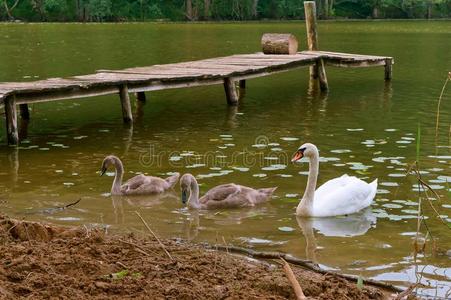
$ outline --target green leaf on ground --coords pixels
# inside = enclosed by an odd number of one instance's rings
[[[357,288],[360,290],[364,289],[363,288],[363,279],[361,275],[360,274],[357,280]]]

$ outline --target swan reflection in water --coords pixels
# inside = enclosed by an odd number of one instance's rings
[[[237,209],[211,210],[196,210],[183,208],[178,211],[183,215],[184,228],[183,231],[186,239],[191,241],[197,237],[200,231],[207,231],[214,232],[225,226],[230,226],[243,224],[244,219],[257,218],[261,218],[268,215],[268,207],[264,207],[256,207]],[[201,217],[204,225],[200,226],[200,217]],[[211,224],[212,221],[215,224],[211,226],[204,224]]]
[[[140,208],[148,208],[161,205],[167,201],[178,201],[179,199],[176,194],[174,190],[170,190],[163,193],[150,195],[129,196],[113,195],[111,196],[113,209],[115,217],[115,223],[119,225],[120,224],[124,224],[124,203],[132,207]]]
[[[370,228],[375,226],[377,220],[376,216],[372,213],[371,209],[368,208],[359,213],[344,216],[321,218],[307,218],[296,216],[297,222],[306,240],[306,258],[316,263],[317,262],[316,255],[317,245],[314,230],[327,237],[351,237],[364,235]]]

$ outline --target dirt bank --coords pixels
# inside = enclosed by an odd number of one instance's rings
[[[172,259],[166,254],[158,242],[150,238],[130,236],[105,236],[102,232],[83,228],[66,228],[35,223],[23,222],[0,217],[0,299],[14,299],[25,297],[34,299],[55,297],[60,298],[75,298],[118,299],[131,298],[166,299],[294,299],[294,293],[283,271],[278,265],[259,262],[221,252],[206,250],[200,246],[171,240],[162,240],[164,247],[169,253]],[[324,275],[292,266],[295,274],[303,289],[306,296],[310,299],[383,299],[388,295],[376,288],[364,287],[361,291],[356,285],[336,276],[328,274]]]

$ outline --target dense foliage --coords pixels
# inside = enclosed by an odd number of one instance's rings
[[[301,19],[304,13],[302,0],[0,0],[0,20],[47,21],[134,21],[163,19],[175,21],[218,20],[293,19]],[[451,17],[451,0],[316,0],[320,18],[444,18]]]

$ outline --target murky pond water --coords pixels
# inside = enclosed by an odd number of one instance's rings
[[[265,250],[277,250],[308,258],[343,272],[388,281],[401,287],[420,280],[423,294],[449,296],[451,281],[450,255],[451,243],[450,229],[437,218],[428,204],[424,205],[427,226],[437,242],[438,251],[431,253],[432,243],[428,242],[425,255],[414,257],[412,244],[417,224],[418,194],[414,178],[405,178],[406,166],[415,160],[418,124],[422,124],[420,162],[423,179],[441,195],[441,201],[432,201],[446,223],[451,224],[451,149],[449,137],[451,110],[448,90],[442,103],[439,136],[435,139],[435,116],[437,100],[447,73],[451,68],[451,24],[447,22],[356,22],[322,23],[320,27],[320,47],[326,50],[394,56],[396,61],[392,84],[383,82],[383,68],[363,69],[327,69],[331,91],[328,95],[321,95],[309,88],[308,71],[304,69],[248,81],[246,95],[238,108],[226,107],[222,86],[160,91],[149,94],[145,107],[135,107],[135,125],[131,128],[123,127],[118,97],[114,96],[36,104],[31,106],[31,120],[28,126],[28,136],[17,149],[6,146],[3,121],[0,125],[0,211],[15,217],[66,224],[103,224],[110,230],[144,230],[134,211],[140,211],[160,236],[187,238],[195,241],[222,242]],[[305,30],[302,22],[289,23],[217,24],[70,24],[0,25],[0,81],[18,81],[90,73],[98,69],[141,66],[259,51],[259,39],[263,32],[293,32],[305,47]],[[220,183],[234,182],[254,187],[279,186],[274,199],[254,209],[191,212],[182,207],[177,186],[175,193],[158,198],[112,198],[109,194],[113,172],[99,178],[101,160],[108,154],[115,154],[123,160],[127,177],[139,172],[163,176],[172,172],[193,173],[201,184],[201,193]],[[359,215],[322,219],[297,219],[293,213],[306,184],[308,164],[291,164],[287,160],[302,142],[314,142],[320,149],[321,158],[319,184],[345,173],[367,180],[379,179],[379,189],[374,205]],[[41,210],[71,203],[81,197],[82,201],[72,208],[51,213]]]

